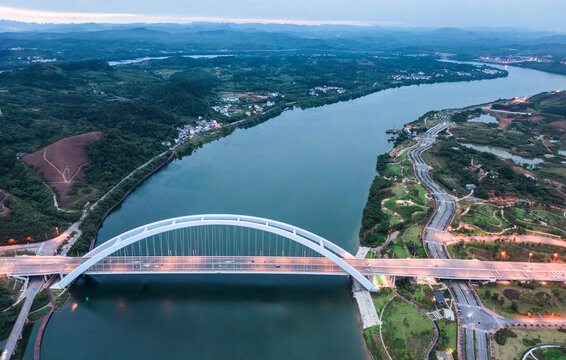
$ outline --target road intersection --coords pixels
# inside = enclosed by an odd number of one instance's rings
[[[454,238],[447,230],[456,212],[456,199],[434,182],[430,176],[430,168],[422,158],[422,153],[431,148],[435,141],[438,134],[452,126],[450,119],[453,111],[444,111],[439,114],[440,123],[428,130],[418,144],[409,150],[409,157],[413,164],[414,171],[418,180],[428,191],[433,197],[436,203],[436,208],[423,233],[423,242],[429,258],[446,259],[451,258],[445,246],[454,242]],[[459,355],[468,360],[487,360],[490,356],[490,333],[504,326],[525,325],[525,319],[503,319],[498,315],[484,308],[480,300],[466,281],[445,281],[455,301],[459,319]],[[552,321],[537,319],[530,319],[531,323],[546,326],[565,326],[566,322],[563,318]],[[560,277],[558,264],[554,264],[554,274]],[[498,268],[492,268],[495,278],[500,275]],[[523,269],[527,277],[532,273],[527,269]],[[474,279],[470,276],[468,280]]]

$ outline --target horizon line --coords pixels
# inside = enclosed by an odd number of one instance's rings
[[[314,25],[337,25],[360,26],[375,26],[380,25],[399,26],[403,23],[391,21],[359,21],[337,20],[304,20],[282,19],[250,18],[230,18],[197,16],[199,17],[171,16],[156,16],[139,14],[119,13],[64,12],[54,11],[34,10],[0,6],[0,12],[3,20],[41,24],[83,24],[90,23],[113,24],[128,24],[143,23],[150,24],[163,23],[186,24],[196,22],[229,23],[242,24],[254,23],[265,24]]]

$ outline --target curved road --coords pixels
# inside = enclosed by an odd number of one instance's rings
[[[409,157],[413,164],[415,175],[422,185],[430,192],[437,204],[436,208],[423,233],[423,243],[428,256],[439,259],[446,259],[450,256],[441,240],[446,237],[446,230],[455,214],[456,206],[456,200],[431,179],[429,172],[429,167],[422,158],[422,153],[432,147],[436,140],[437,135],[451,126],[450,118],[453,112],[445,111],[439,114],[440,123],[427,131],[417,145],[409,151]],[[470,287],[465,282],[447,281],[447,285],[452,291],[460,319],[461,328],[458,330],[464,332],[464,336],[459,336],[460,339],[465,339],[465,359],[472,360],[478,359],[483,360],[488,360],[489,339],[487,335],[488,331],[481,323],[493,319],[492,315],[484,311],[479,300]],[[474,330],[477,347],[477,354],[474,348]],[[462,344],[458,347],[462,350]]]
[[[531,353],[535,350],[537,350],[543,348],[556,348],[560,347],[559,345],[551,344],[541,344],[543,345],[539,345],[531,347],[525,351],[521,357],[521,360],[526,360],[530,356],[535,359],[537,358]]]
[[[14,352],[21,333],[26,322],[34,299],[43,284],[43,280],[38,277],[29,279],[28,286],[24,294],[25,300],[21,310],[20,311],[12,330],[8,338],[0,355],[0,360],[6,360],[10,359]]]

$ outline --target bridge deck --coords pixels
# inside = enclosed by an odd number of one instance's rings
[[[327,258],[279,257],[195,257],[109,257],[91,267],[86,273],[91,274],[152,274],[165,273],[170,274],[183,273],[237,273],[282,274],[341,275],[348,275],[345,271]],[[430,277],[446,279],[566,281],[566,264],[548,263],[502,262],[448,259],[344,259],[363,275],[384,275],[418,277]],[[81,258],[42,256],[21,256],[0,259],[0,273],[7,275],[29,276],[34,275],[67,274],[88,259]]]

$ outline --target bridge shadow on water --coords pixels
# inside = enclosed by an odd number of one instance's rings
[[[300,359],[366,359],[359,320],[351,293],[351,280],[345,276],[277,274],[172,274],[167,272],[176,269],[176,263],[165,262],[157,272],[122,275],[114,257],[122,257],[130,261],[138,257],[199,257],[231,256],[288,257],[327,257],[338,263],[347,252],[326,240],[290,225],[264,219],[231,215],[201,215],[166,220],[135,229],[111,239],[91,252],[85,266],[96,266],[115,273],[111,275],[80,276],[70,288],[71,300],[52,316],[42,352],[47,359],[225,359],[272,359],[277,360]],[[79,269],[70,280],[66,277],[68,284],[85,269]],[[77,337],[77,331],[86,335]],[[130,263],[135,268],[142,265]],[[180,224],[181,228],[170,230]]]
[[[97,300],[122,298],[132,302],[163,298],[183,300],[229,303],[257,301],[266,303],[287,302],[305,302],[327,298],[331,299],[344,294],[345,290],[349,291],[351,284],[351,280],[344,276],[308,276],[300,275],[238,274],[158,275],[139,274],[141,275],[104,275],[92,276],[86,275],[80,278],[70,289],[72,296],[80,302],[94,304]]]
[[[223,359],[269,359],[278,360],[297,359],[360,360],[366,358],[351,291],[350,279],[344,276],[258,275],[225,274],[203,275],[121,275],[82,277],[70,288],[71,300],[55,313],[46,332],[42,352],[45,359],[200,359],[204,360]]]

